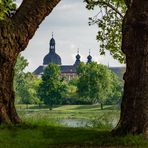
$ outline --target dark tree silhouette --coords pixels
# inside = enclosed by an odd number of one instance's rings
[[[121,115],[120,120],[117,126],[113,131],[113,133],[117,135],[121,135],[129,133],[136,134],[144,133],[147,138],[148,138],[148,1],[146,0],[125,0],[128,9],[124,18],[123,23],[122,35],[123,37],[122,46],[122,50],[126,55],[126,64],[127,62],[126,72],[124,75],[125,84],[124,89],[124,93],[121,108]]]
[[[20,123],[21,121],[18,115],[17,115],[14,103],[15,96],[13,88],[14,68],[18,54],[25,49],[28,44],[29,41],[33,36],[40,24],[44,19],[53,9],[60,1],[61,0],[23,0],[22,4],[21,5],[13,17],[0,20],[0,123],[8,124],[9,123]]]

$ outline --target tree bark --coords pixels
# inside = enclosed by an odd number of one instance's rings
[[[113,134],[118,135],[122,135],[130,133],[131,134],[139,134],[143,133],[148,139],[148,1],[146,0],[136,0],[132,1],[130,0],[125,1],[128,3],[128,8],[127,12],[123,21],[123,35],[122,50],[126,55],[126,61],[127,65],[126,68],[126,72],[124,75],[125,84],[124,87],[124,93],[121,106],[121,113],[120,120],[117,126],[113,131]]]
[[[7,124],[12,123],[16,124],[21,122],[21,121],[16,111],[14,103],[15,99],[15,93],[13,89],[14,68],[18,54],[25,49],[28,44],[29,41],[33,36],[40,24],[44,19],[53,9],[60,1],[61,0],[23,0],[23,3],[12,18],[8,18],[0,21],[0,123]]]

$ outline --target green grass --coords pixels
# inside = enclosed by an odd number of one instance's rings
[[[126,147],[130,147],[137,148],[135,147],[142,148],[147,148],[148,146],[148,141],[144,140],[145,139],[141,136],[143,135],[137,136],[133,136],[129,135],[125,137],[112,137],[112,136],[109,131],[100,130],[96,129],[73,128],[64,127],[48,126],[27,125],[23,125],[15,127],[11,126],[6,128],[1,127],[0,130],[0,147],[3,148],[40,148],[55,147],[59,148],[63,147],[69,147],[69,148],[74,146],[87,147],[96,147],[94,146],[100,147],[98,146],[104,147],[108,146],[115,147],[120,147],[118,146]]]
[[[28,123],[36,123],[41,124],[43,123],[47,125],[51,125],[55,124],[57,125],[60,120],[63,119],[73,119],[89,122],[88,125],[95,128],[97,127],[98,128],[109,129],[113,128],[118,120],[119,118],[119,113],[120,113],[116,106],[106,106],[105,105],[104,110],[101,110],[99,105],[66,105],[64,106],[57,106],[51,111],[46,107],[44,105],[44,107],[40,109],[36,108],[36,110],[34,106],[29,106],[29,109],[21,109],[21,111],[18,107],[18,112],[23,120],[24,121]],[[114,126],[113,126],[111,122],[115,122]]]
[[[29,106],[28,105],[29,109],[24,109],[24,106],[20,107],[22,108],[21,110],[19,105],[19,108],[17,105],[18,111],[21,116],[29,114],[30,115],[37,116],[32,114],[37,114],[48,115],[49,118],[66,118],[83,119],[88,119],[88,120],[99,116],[100,115],[110,112],[111,112],[116,115],[119,116],[119,110],[117,110],[116,106],[106,106],[105,105],[104,110],[101,110],[99,105],[67,105],[63,106],[59,106],[55,107],[51,112],[47,107],[40,108],[39,110],[37,106]]]
[[[25,109],[25,106],[16,106],[19,114],[23,120],[24,124],[17,126],[9,126],[5,127],[0,125],[0,148],[50,148],[54,147],[59,148],[68,148],[87,147],[91,148],[100,147],[119,147],[148,148],[148,141],[144,140],[143,135],[135,136],[129,135],[125,137],[113,137],[110,132],[112,127],[108,125],[110,121],[115,118],[119,119],[119,110],[114,106],[105,106],[104,110],[100,110],[99,105],[77,105],[57,106],[51,111],[45,106],[39,110],[38,106],[31,105],[27,107],[30,109]],[[82,128],[73,128],[60,125],[57,121],[57,119],[81,119],[90,120],[94,124],[93,128],[88,127]]]

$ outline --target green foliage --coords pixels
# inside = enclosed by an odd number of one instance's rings
[[[79,76],[78,87],[78,95],[84,99],[91,100],[93,104],[94,103],[99,103],[103,105],[106,101],[108,99],[114,98],[116,95],[116,99],[119,99],[121,95],[121,90],[117,90],[120,85],[120,83],[116,75],[107,68],[106,66],[93,62],[88,64],[81,63],[78,68],[77,71]]]
[[[78,97],[77,94],[77,87],[78,77],[76,77],[74,78],[67,83],[67,91],[64,96],[66,98],[77,98]]]
[[[123,88],[123,82],[119,79],[115,73],[111,72],[110,75],[111,92],[109,96],[106,101],[106,104],[111,104],[109,105],[114,104],[120,104],[121,98],[122,98]]]
[[[97,39],[99,43],[100,54],[102,55],[105,54],[105,50],[106,50],[110,51],[111,55],[120,62],[123,63],[125,62],[125,57],[122,51],[121,52],[122,33],[122,23],[123,17],[126,11],[126,6],[124,2],[124,0],[85,0],[83,1],[87,3],[86,8],[90,10],[94,10],[98,5],[99,9],[99,13],[96,16],[89,18],[90,22],[89,23],[90,25],[97,24],[99,30],[97,35]]]
[[[0,0],[0,19],[4,19],[5,16],[8,15],[6,16],[11,16],[12,12],[16,10],[16,3],[15,5],[14,0]]]
[[[63,80],[60,76],[60,67],[58,65],[54,64],[49,64],[47,68],[45,68],[44,73],[42,77],[42,81],[39,86],[38,93],[38,95],[44,102],[46,104],[50,107],[51,110],[53,106],[53,105],[62,103],[63,97],[63,95],[66,91],[66,85]]]
[[[16,94],[16,99],[17,103],[31,104],[32,103],[39,103],[39,99],[37,98],[36,91],[40,81],[38,78],[31,73],[29,72],[25,73],[24,70],[28,65],[28,62],[27,61],[23,56],[19,55],[17,59],[17,62],[15,66],[15,70],[14,85],[15,90]]]

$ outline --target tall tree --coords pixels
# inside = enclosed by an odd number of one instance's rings
[[[148,139],[148,87],[147,83],[148,79],[148,58],[147,54],[148,50],[148,1],[146,0],[111,0],[107,1],[103,0],[85,0],[88,4],[88,5],[92,4],[93,9],[94,8],[94,4],[101,6],[105,5],[107,3],[108,7],[113,6],[116,6],[111,4],[117,4],[117,2],[122,2],[124,6],[126,4],[127,9],[126,13],[123,18],[122,25],[122,51],[126,56],[126,61],[127,65],[126,68],[126,72],[124,75],[124,79],[125,83],[124,88],[124,93],[122,101],[121,110],[121,115],[120,120],[117,126],[113,131],[113,133],[117,135],[121,135],[129,133],[136,134],[144,133]],[[109,2],[103,4],[99,2]],[[117,13],[119,16],[119,13],[114,9]],[[116,7],[111,7],[114,8],[118,8]],[[117,52],[120,53],[121,51]],[[118,9],[121,10],[123,9]]]
[[[101,109],[103,109],[103,105],[108,98],[113,96],[115,94],[116,90],[115,90],[117,86],[115,85],[118,85],[114,83],[115,81],[118,82],[119,80],[114,76],[115,74],[110,71],[106,66],[93,62],[87,64],[81,63],[77,69],[77,70],[79,77],[78,84],[77,84],[79,96],[89,100],[93,103],[100,103],[101,105]]]
[[[27,90],[26,85],[25,81],[26,82],[25,78],[26,76],[26,75],[24,71],[24,69],[28,66],[28,62],[27,61],[23,56],[19,55],[18,55],[16,64],[15,65],[15,69],[14,84],[14,89],[16,94],[16,98],[22,98],[22,95],[25,95]]]
[[[38,93],[39,96],[43,102],[49,106],[50,110],[52,110],[52,107],[55,105],[61,104],[63,99],[63,95],[66,91],[66,86],[63,80],[60,75],[61,71],[60,73],[60,67],[58,65],[54,64],[49,64],[48,67],[45,68],[44,73],[42,77],[42,81],[39,86]]]
[[[61,0],[23,0],[22,4],[16,12],[12,17],[6,15],[6,19],[0,20],[0,123],[5,123],[3,124],[12,123],[20,123],[21,121],[19,117],[16,112],[16,110],[14,104],[15,94],[13,88],[14,68],[18,54],[25,49],[28,44],[29,41],[33,36],[40,24],[44,19],[53,9],[60,1]]]
[[[29,72],[24,72],[24,69],[28,66],[28,62],[27,61],[23,56],[19,55],[17,58],[17,62],[15,66],[15,70],[14,83],[14,88],[16,95],[16,100],[17,98],[16,102],[18,103],[22,103],[27,104],[34,103],[34,104],[39,102],[39,99],[38,99],[36,94],[38,85],[39,85],[40,79],[36,78],[38,77]]]
[[[113,132],[120,135],[123,134],[131,133],[136,134],[144,133],[148,139],[148,83],[147,85],[148,79],[148,1],[146,0],[125,0],[128,9],[124,18],[123,23],[122,34],[123,38],[122,43],[122,50],[126,55],[126,61],[127,65],[126,68],[126,72],[124,76],[125,84],[124,89],[124,93],[122,101],[121,110],[121,115],[120,120],[116,128]]]

